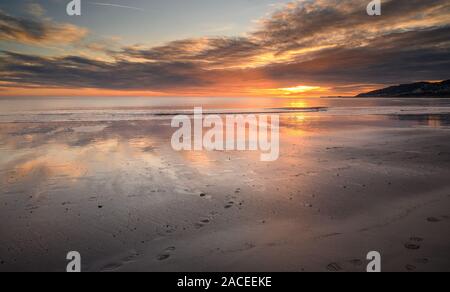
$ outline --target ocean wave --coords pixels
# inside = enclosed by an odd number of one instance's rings
[[[13,112],[5,114],[0,114],[0,122],[4,123],[35,122],[59,122],[82,121],[90,122],[111,121],[128,121],[149,120],[170,118],[179,115],[186,115],[190,116],[194,115],[194,109],[182,110],[176,110],[88,110],[73,110],[69,111],[65,110],[57,110],[34,112],[36,111],[17,112]],[[325,107],[306,107],[302,108],[278,108],[256,109],[203,109],[203,115],[244,115],[279,114],[299,113],[318,112],[323,112],[329,109]]]

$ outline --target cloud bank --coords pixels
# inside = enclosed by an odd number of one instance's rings
[[[86,36],[88,32],[86,29],[69,24],[62,24],[53,22],[49,20],[40,20],[38,17],[29,19],[27,18],[14,17],[0,10],[0,41],[12,41],[24,44],[42,45],[57,44],[71,44],[80,40]],[[41,6],[34,5],[30,5],[29,9],[29,13],[36,16],[43,13]]]
[[[112,90],[125,90],[153,91],[177,94],[193,94],[222,93],[259,95],[272,88],[289,87],[305,84],[330,88],[333,92],[342,93],[357,91],[359,87],[393,84],[421,80],[440,80],[449,78],[450,58],[450,2],[446,0],[392,0],[383,2],[383,17],[370,17],[366,15],[365,1],[355,0],[318,0],[314,1],[295,1],[280,9],[270,16],[259,21],[258,28],[242,37],[221,37],[188,39],[173,41],[162,46],[146,48],[135,46],[127,46],[115,51],[105,51],[108,60],[96,60],[80,56],[46,57],[21,54],[5,51],[0,54],[0,81],[5,87],[92,88]],[[24,43],[56,41],[58,35],[67,35],[67,30],[72,30],[71,37],[62,41],[72,42],[84,36],[80,28],[61,25],[56,29],[51,23],[15,18],[0,11],[0,40],[13,40]]]

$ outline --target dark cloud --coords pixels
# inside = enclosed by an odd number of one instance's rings
[[[171,42],[164,46],[148,49],[142,49],[126,48],[120,52],[119,56],[125,56],[144,59],[151,61],[175,61],[202,63],[206,65],[214,65],[229,66],[238,64],[247,58],[252,57],[264,51],[262,46],[248,38],[232,38],[215,38],[191,39]]]
[[[42,86],[73,88],[133,89],[135,90],[158,89],[172,87],[195,86],[202,86],[207,83],[197,77],[202,74],[197,67],[190,63],[172,62],[146,63],[138,63],[123,61],[112,63],[97,61],[77,56],[71,56],[59,58],[48,58],[32,56],[8,52],[4,52],[0,57],[1,68],[0,81],[11,82],[22,85],[30,84]]]
[[[0,10],[0,41],[11,41],[28,44],[45,44],[52,43],[61,44],[72,43],[81,39],[87,34],[87,30],[73,25],[55,23],[49,20],[46,20],[27,18],[14,17]]]
[[[41,23],[37,21],[25,19],[17,18],[10,16],[6,14],[0,10],[0,39],[4,40],[13,39],[19,39],[24,38],[36,40],[40,40],[44,38],[48,32],[46,27]]]
[[[266,46],[271,46],[274,50],[282,51],[303,48],[311,46],[337,44],[341,46],[353,47],[364,44],[367,40],[386,35],[399,30],[417,29],[423,26],[428,27],[437,25],[431,21],[436,19],[439,25],[450,24],[450,20],[437,20],[437,18],[450,14],[450,3],[446,0],[399,0],[383,1],[382,11],[383,15],[379,17],[369,17],[366,13],[366,5],[370,2],[358,0],[319,0],[315,1],[304,1],[299,4],[290,6],[277,12],[271,17],[262,21],[263,28],[253,34]]]
[[[273,79],[290,81],[301,80],[310,82],[342,84],[359,82],[364,83],[386,84],[408,82],[419,80],[439,80],[448,79],[450,64],[450,45],[447,37],[450,33],[450,27],[443,27],[430,30],[397,33],[374,40],[371,44],[364,47],[352,48],[341,47],[322,51],[314,55],[311,60],[294,62],[289,64],[280,64],[264,67],[265,72]]]

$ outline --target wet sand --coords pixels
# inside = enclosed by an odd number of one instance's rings
[[[367,263],[365,257],[369,251],[380,251],[383,271],[450,271],[450,124],[448,115],[374,115],[336,116],[319,113],[283,114],[281,121],[281,158],[275,162],[260,162],[258,152],[174,152],[170,145],[171,129],[169,119],[142,121],[14,123],[1,123],[0,131],[0,271],[65,271],[67,253],[74,250],[82,254],[83,271],[365,271]]]

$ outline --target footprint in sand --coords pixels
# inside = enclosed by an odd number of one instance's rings
[[[117,262],[112,263],[108,264],[102,268],[101,269],[102,272],[112,272],[116,271],[122,267],[133,262],[139,255],[137,252],[135,252],[123,258]]]
[[[227,209],[228,209],[234,206],[235,203],[232,201],[231,201],[227,203],[224,208]]]
[[[195,226],[198,230],[199,229],[205,226],[205,225],[210,223],[211,222],[210,219],[204,219],[202,220],[198,223],[195,224]]]
[[[159,255],[158,257],[158,261],[163,261],[169,258],[171,256],[168,254],[162,254],[164,255]]]
[[[331,272],[338,272],[343,270],[341,266],[337,263],[332,263],[327,266],[327,270]]]
[[[109,264],[105,266],[100,270],[103,272],[112,272],[117,270],[123,266],[123,264],[121,263],[113,263]]]
[[[431,223],[436,223],[441,222],[441,220],[435,217],[431,217],[427,218],[427,221]]]
[[[418,268],[416,266],[409,264],[405,266],[406,270],[410,272],[414,271]]]
[[[157,261],[163,261],[169,259],[171,255],[171,253],[175,251],[177,249],[174,247],[170,247],[165,250],[164,251],[162,254],[158,255],[157,259],[159,260]]]
[[[443,221],[446,220],[450,219],[450,216],[442,215],[444,216],[434,217],[428,217],[427,220],[428,222],[433,223],[438,223]]]
[[[421,248],[420,243],[424,241],[424,239],[419,237],[411,237],[408,243],[405,244],[405,248],[411,250],[419,250]]]
[[[421,246],[416,244],[410,243],[406,243],[405,246],[406,249],[413,250],[418,250],[422,247]]]

